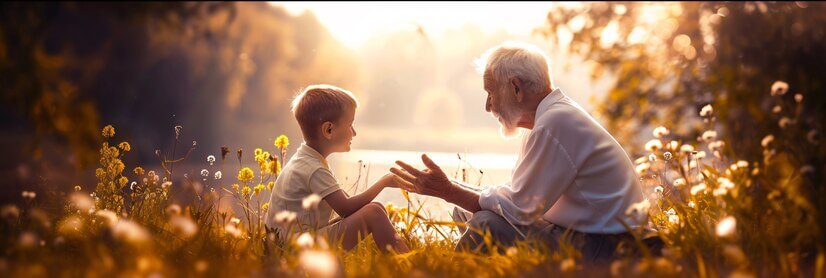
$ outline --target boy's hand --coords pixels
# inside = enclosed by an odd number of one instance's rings
[[[394,188],[400,188],[400,184],[395,180],[395,175],[391,173],[389,173],[385,175],[377,182],[381,187]]]

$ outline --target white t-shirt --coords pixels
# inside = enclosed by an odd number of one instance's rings
[[[314,193],[322,199],[328,195],[340,189],[338,182],[329,168],[325,158],[315,150],[303,142],[296,152],[286,164],[276,180],[270,198],[270,208],[267,215],[266,224],[270,227],[277,227],[273,217],[280,211],[291,211],[296,213],[296,220],[300,229],[294,228],[293,232],[307,231],[311,229],[319,229],[328,225],[333,210],[326,201],[320,200],[317,210],[304,210],[301,202],[307,197]]]
[[[617,217],[634,228],[640,224],[624,214],[627,207],[644,199],[632,161],[621,146],[601,125],[573,100],[563,94],[561,90],[556,89],[540,102],[536,111],[534,128],[523,135],[522,147],[509,185],[491,187],[481,192],[479,203],[481,208],[498,213],[513,224],[530,225],[540,217],[552,223],[587,233],[620,233],[626,230]]]

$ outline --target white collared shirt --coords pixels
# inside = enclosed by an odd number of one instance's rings
[[[626,231],[619,219],[634,227],[640,225],[633,218],[625,215],[625,210],[632,204],[643,200],[643,194],[632,162],[619,143],[592,117],[580,106],[557,88],[543,99],[537,107],[534,128],[523,135],[523,142],[510,185],[495,186],[481,192],[479,203],[481,208],[498,213],[513,224],[530,225],[540,217],[549,222],[586,233],[618,233]]]
[[[269,227],[275,227],[274,218],[275,214],[282,211],[291,211],[296,213],[296,220],[303,232],[311,228],[320,228],[326,226],[331,218],[332,209],[323,198],[340,189],[338,182],[329,168],[325,158],[319,153],[304,142],[296,152],[286,164],[276,180],[270,198],[270,207],[267,217],[266,222]],[[305,210],[302,206],[303,199],[315,193],[322,199],[315,210]]]

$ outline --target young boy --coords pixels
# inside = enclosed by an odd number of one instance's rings
[[[408,247],[397,235],[388,217],[383,205],[372,201],[384,187],[397,187],[392,174],[388,174],[362,193],[351,197],[342,190],[327,163],[327,156],[335,152],[349,152],[352,139],[356,134],[353,125],[355,113],[358,103],[354,96],[348,91],[331,85],[311,85],[304,89],[292,102],[292,111],[299,125],[305,141],[287,163],[275,182],[270,201],[270,208],[266,223],[271,227],[275,227],[274,215],[281,211],[291,211],[296,213],[298,226],[293,232],[316,230],[327,234],[331,240],[343,239],[342,244],[345,249],[349,250],[355,246],[360,238],[372,234],[376,243],[383,252],[390,248],[400,253],[409,252]],[[304,209],[302,201],[313,194],[317,194],[323,201],[319,202],[317,208]],[[330,217],[333,210],[341,217],[340,221],[329,224]]]

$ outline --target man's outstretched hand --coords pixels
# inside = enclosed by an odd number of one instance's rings
[[[402,169],[393,167],[389,170],[398,177],[396,179],[400,188],[416,193],[446,199],[449,193],[454,186],[447,177],[440,167],[433,162],[430,158],[423,154],[421,158],[427,169],[423,170],[419,170],[401,161],[395,161]]]

